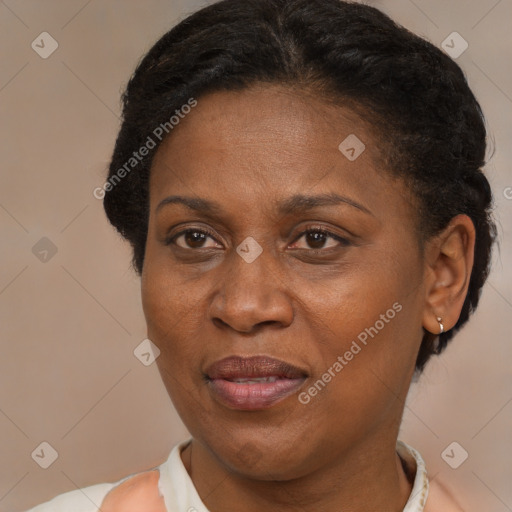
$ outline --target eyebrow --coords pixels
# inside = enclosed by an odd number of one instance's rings
[[[156,209],[156,213],[160,210],[165,206],[171,204],[182,204],[190,209],[195,211],[208,213],[213,215],[221,213],[222,209],[219,204],[209,200],[201,198],[181,196],[177,195],[174,195],[167,197],[160,202]]]
[[[301,194],[295,195],[281,203],[278,209],[279,213],[284,214],[291,214],[297,212],[304,212],[318,207],[327,206],[334,206],[340,204],[346,204],[373,216],[373,214],[369,209],[349,198],[335,193],[324,193],[326,194],[314,195],[303,195]]]
[[[301,213],[319,207],[346,204],[372,216],[375,216],[369,209],[353,200],[344,196],[334,193],[327,193],[318,195],[309,195],[297,194],[279,203],[278,208],[278,212],[282,215],[287,215],[295,213]],[[156,208],[156,212],[160,211],[164,206],[171,204],[181,204],[192,210],[202,213],[206,213],[212,215],[220,215],[223,211],[221,205],[213,201],[202,198],[173,195],[162,200]]]

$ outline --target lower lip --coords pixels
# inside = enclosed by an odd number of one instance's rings
[[[239,383],[223,379],[215,379],[209,380],[209,385],[216,398],[222,403],[233,409],[250,410],[266,409],[269,408],[293,394],[299,389],[305,380],[305,378],[298,378],[294,379],[286,378],[281,378],[273,382],[247,383]]]

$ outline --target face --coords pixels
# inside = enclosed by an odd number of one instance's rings
[[[142,280],[142,296],[149,337],[162,351],[156,362],[171,399],[194,439],[209,451],[219,463],[234,471],[264,479],[269,472],[277,479],[299,477],[324,464],[330,464],[362,444],[395,440],[422,335],[424,265],[415,228],[415,212],[405,186],[379,167],[379,144],[366,124],[346,107],[329,105],[312,95],[277,86],[259,86],[239,92],[214,92],[199,98],[197,106],[184,118],[158,150],[151,169],[149,226]],[[364,151],[352,141],[342,153],[338,145],[352,134],[365,144]]]

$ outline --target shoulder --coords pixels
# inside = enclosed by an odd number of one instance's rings
[[[455,501],[454,497],[450,494],[449,490],[436,480],[429,481],[429,492],[424,512],[464,512],[464,509]]]
[[[137,474],[124,481],[119,485],[112,489],[106,496],[101,505],[101,512],[167,512],[163,497],[160,494],[158,486],[159,474],[158,469]]]
[[[108,493],[117,483],[102,483],[66,492],[55,497],[49,501],[39,504],[25,512],[68,512],[71,510],[74,512],[97,512],[97,507],[93,504],[100,503]]]

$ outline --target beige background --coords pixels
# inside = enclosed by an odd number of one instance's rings
[[[145,336],[137,278],[130,268],[130,251],[105,221],[101,203],[91,195],[94,188],[101,185],[119,124],[119,93],[142,54],[177,21],[203,3],[198,1],[44,0],[0,0],[0,53],[1,171],[0,202],[1,254],[0,281],[0,512],[17,512],[71,489],[120,478],[162,463],[172,446],[187,435],[168,398],[154,364],[146,368],[132,352]],[[439,44],[455,30],[469,42],[469,49],[458,59],[487,115],[489,132],[496,149],[487,171],[496,196],[496,215],[500,226],[501,254],[495,253],[493,273],[484,291],[478,313],[440,360],[434,361],[411,391],[400,437],[421,451],[431,475],[446,482],[467,511],[503,512],[512,510],[512,391],[511,358],[512,272],[507,262],[511,261],[512,198],[511,148],[512,122],[511,32],[512,4],[511,0],[385,0],[372,2],[405,26]],[[58,451],[58,459],[45,471],[35,463],[30,454],[45,440]],[[59,42],[57,51],[44,60],[31,47],[31,42],[45,30]],[[450,468],[440,454],[455,440],[469,453],[469,458],[457,469]],[[43,263],[31,249],[43,236],[51,240],[58,252]]]

